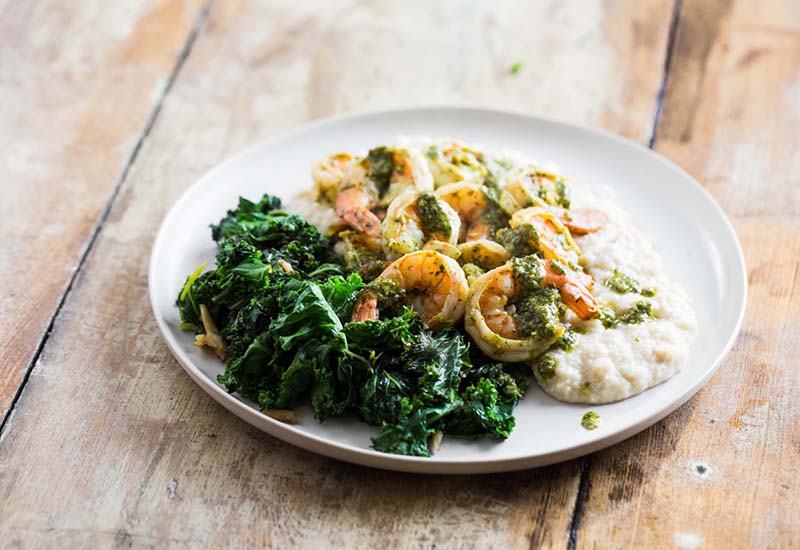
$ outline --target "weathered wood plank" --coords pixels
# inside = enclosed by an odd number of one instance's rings
[[[5,416],[101,213],[106,204],[198,14],[200,0],[136,0],[121,2],[72,2],[6,1],[0,10],[0,146],[3,159],[0,165],[3,196],[0,205],[2,233],[0,244],[0,342],[0,369],[0,420]]]
[[[800,351],[800,224],[795,217],[800,210],[800,48],[800,6],[793,1],[746,2],[684,1],[675,44],[673,65],[655,148],[677,162],[702,181],[731,216],[743,245],[749,272],[749,304],[743,331],[730,355],[706,387],[677,413],[634,439],[592,457],[589,496],[579,534],[578,547],[793,548],[800,546],[800,408],[797,397],[800,387],[796,368]]]
[[[327,3],[324,11],[311,2],[217,2],[113,208],[0,439],[0,500],[16,505],[0,508],[0,540],[42,546],[58,541],[75,545],[193,543],[197,545],[404,547],[566,546],[579,477],[579,462],[514,474],[467,478],[435,478],[374,471],[333,461],[292,448],[253,429],[217,406],[182,372],[161,341],[149,307],[146,289],[147,258],[158,224],[180,192],[205,170],[232,152],[271,133],[335,111],[391,105],[439,102],[481,102],[597,124],[645,140],[659,84],[672,3],[617,2],[604,13],[596,3],[554,1],[546,5],[458,3]],[[519,58],[525,66],[513,76],[508,67]]]

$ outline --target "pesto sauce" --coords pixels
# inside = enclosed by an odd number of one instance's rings
[[[385,267],[385,262],[382,256],[366,260],[362,260],[359,265],[358,272],[364,282],[369,282],[377,279],[384,269]]]
[[[515,316],[520,322],[520,328],[523,334],[535,335],[542,339],[550,339],[557,334],[557,329],[561,327],[559,305],[559,291],[554,288],[539,288],[520,299],[516,304],[516,312]]]
[[[581,426],[585,429],[590,431],[596,429],[600,426],[600,416],[593,411],[589,411],[584,414],[581,420]]]
[[[441,205],[438,198],[432,193],[425,192],[420,194],[415,204],[415,211],[421,222],[424,231],[429,234],[437,233],[447,238],[452,234],[452,228],[448,217]]]
[[[552,272],[558,275],[565,275],[565,269],[561,262],[556,259],[552,259],[550,263],[550,268]]]
[[[427,157],[432,160],[437,160],[440,156],[440,152],[439,147],[435,145],[431,145],[426,149],[425,153],[426,157]]]
[[[539,358],[535,366],[536,371],[540,378],[544,381],[551,379],[556,373],[558,365],[557,360],[551,356],[547,355]]]
[[[382,278],[377,278],[368,284],[366,288],[377,296],[378,304],[378,309],[382,310],[391,308],[397,305],[403,301],[405,297],[405,291],[396,283],[390,279]]]
[[[364,245],[359,239],[357,234],[352,231],[346,230],[338,233],[337,236],[343,242],[345,246],[343,257],[347,271],[359,273],[363,281],[367,283],[378,277],[385,268],[385,257],[382,251],[371,250]]]
[[[540,339],[551,339],[562,326],[559,307],[560,301],[560,292],[555,288],[541,286],[544,278],[544,268],[540,259],[535,256],[528,256],[523,258],[513,258],[511,261],[520,290],[514,304],[516,308],[515,318],[520,322],[520,328],[524,335],[534,336]]]
[[[369,150],[367,157],[368,164],[367,177],[374,182],[378,190],[380,196],[384,195],[389,186],[391,176],[394,169],[394,155],[392,150],[385,146],[380,146]]]
[[[493,186],[497,187],[499,184],[499,178],[497,174],[499,171],[497,166],[491,167],[487,166],[487,175],[485,176],[483,184],[487,186]]]
[[[562,350],[568,353],[574,350],[577,344],[577,333],[572,327],[568,327],[564,332],[560,338],[553,344],[553,348]]]
[[[614,310],[607,306],[600,306],[597,311],[597,317],[601,322],[606,329],[610,329],[614,328],[619,325],[620,322]]]
[[[556,179],[555,184],[556,193],[557,197],[556,201],[557,205],[569,210],[571,203],[571,188],[567,182],[561,179]]]
[[[538,257],[528,255],[524,257],[515,257],[511,259],[512,267],[517,281],[521,286],[523,292],[534,290],[540,286],[545,277],[544,265]]]
[[[619,294],[636,293],[646,297],[653,297],[656,293],[656,289],[644,287],[635,279],[619,271],[615,270],[612,277],[605,281],[605,286]]]
[[[598,309],[597,317],[606,329],[616,328],[620,323],[629,324],[640,324],[651,321],[655,318],[652,313],[652,306],[649,302],[640,301],[628,310],[618,316],[609,306],[600,306]]]
[[[466,148],[456,148],[452,154],[452,164],[459,166],[467,166],[476,170],[480,175],[482,180],[484,180],[488,174],[488,170],[485,165],[481,162],[482,154],[474,152],[470,149]]]
[[[508,224],[510,217],[500,208],[500,200],[501,192],[495,180],[488,176],[484,183],[483,191],[488,201],[488,205],[481,216],[481,220],[485,221],[489,226],[492,234],[501,228],[505,228]]]
[[[471,285],[473,281],[485,273],[484,269],[474,263],[467,263],[462,266],[462,268],[469,284]]]
[[[537,197],[549,204],[567,209],[571,206],[571,187],[569,183],[558,175],[536,169],[529,177],[536,190]]]
[[[622,322],[628,324],[639,324],[653,320],[652,307],[650,303],[642,301],[636,303],[633,307],[624,313],[619,317]]]
[[[383,272],[385,265],[384,257],[382,253],[361,249],[357,249],[353,248],[345,253],[344,257],[346,269],[351,272],[358,272],[364,282],[369,282],[377,278]]]
[[[498,243],[505,247],[513,256],[520,257],[534,255],[541,255],[539,248],[539,238],[538,234],[533,226],[529,224],[523,224],[513,228],[503,228],[497,231],[495,237]]]

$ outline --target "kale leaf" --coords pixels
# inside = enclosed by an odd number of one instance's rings
[[[323,264],[341,264],[327,240],[311,223],[301,217],[280,211],[281,203],[279,198],[266,195],[257,204],[240,197],[238,207],[234,210],[230,210],[220,223],[212,226],[212,238],[222,246],[226,243],[247,242],[263,252],[267,264],[280,259],[289,263],[293,269],[303,272],[309,272],[317,269]]]
[[[401,304],[382,310],[383,319],[349,323],[354,304],[365,283],[358,274],[344,275],[341,263],[326,238],[303,218],[282,212],[280,199],[266,195],[257,203],[244,199],[217,224],[212,226],[212,236],[217,243],[216,268],[203,273],[204,265],[188,277],[177,299],[183,329],[204,333],[199,306],[207,307],[225,344],[228,357],[224,373],[217,378],[227,390],[258,402],[261,409],[284,409],[309,404],[320,421],[330,417],[348,415],[380,428],[372,446],[379,451],[428,457],[431,436],[438,431],[456,437],[507,438],[514,426],[513,408],[525,392],[525,382],[505,372],[500,364],[490,362],[468,344],[467,336],[453,328],[433,333],[425,327],[416,311]],[[374,179],[389,179],[392,161],[389,150],[374,150],[370,152]]]

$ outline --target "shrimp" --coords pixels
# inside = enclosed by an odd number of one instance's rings
[[[312,172],[317,183],[319,196],[329,200],[333,197],[334,209],[337,215],[349,226],[359,232],[374,236],[380,235],[380,215],[393,199],[407,189],[429,190],[433,189],[433,181],[424,159],[419,152],[403,149],[392,149],[384,147],[371,149],[367,156],[357,160],[353,159],[348,154],[335,154],[325,158],[316,165]]]
[[[573,235],[583,235],[595,232],[602,228],[607,221],[606,215],[602,212],[598,210],[586,210],[570,211],[562,208],[554,207],[547,208],[556,215],[570,231]]]
[[[434,330],[454,325],[462,318],[469,290],[464,273],[456,261],[435,251],[422,250],[407,254],[396,260],[383,271],[378,279],[383,285],[393,285],[397,290],[404,301],[420,314],[425,325]],[[360,294],[352,311],[352,321],[378,320],[381,300],[380,285],[370,284]]]
[[[345,182],[335,200],[334,209],[337,215],[348,225],[357,231],[368,235],[375,236],[379,234],[381,221],[372,210],[378,203],[377,189],[367,181]]]
[[[573,270],[555,260],[546,260],[544,264],[545,270],[545,281],[559,289],[561,301],[581,319],[586,320],[594,318],[598,311],[598,305],[591,292],[595,282],[590,275],[584,272]]]
[[[420,249],[427,240],[437,240],[453,245],[457,243],[461,222],[457,213],[446,203],[430,192],[419,193],[410,189],[394,200],[390,205],[380,229],[384,252],[391,259],[397,258],[403,255]]]
[[[566,330],[559,317],[558,294],[545,282],[545,263],[535,255],[524,258],[516,258],[482,275],[473,281],[465,317],[465,328],[481,350],[491,358],[502,361],[511,362],[532,360],[541,354],[557,341]]]
[[[561,337],[566,330],[559,317],[558,298],[583,319],[592,319],[597,311],[597,304],[590,292],[592,281],[588,275],[570,270],[556,261],[542,260],[534,255],[523,258],[515,258],[473,280],[465,318],[465,327],[480,349],[492,358],[503,361],[524,361],[533,359],[542,353]]]
[[[555,174],[530,167],[524,169],[512,171],[506,175],[506,185],[504,191],[511,197],[510,206],[511,212],[533,206],[545,208],[559,218],[562,222],[573,234],[582,235],[599,230],[607,221],[606,216],[598,210],[588,210],[576,212],[568,210],[570,204],[571,188],[568,181],[564,178]]]
[[[413,189],[419,192],[433,191],[433,178],[422,154],[416,150],[404,148],[396,148],[391,150],[393,168],[388,182],[388,186],[380,201],[380,206],[387,207],[397,197],[408,190]]]
[[[438,240],[429,240],[423,245],[422,250],[433,250],[458,261],[461,256],[461,252],[460,247],[452,244],[451,243]]]
[[[570,208],[571,186],[566,179],[556,174],[540,170],[532,166],[522,168],[513,170],[505,175],[505,189],[513,198],[516,204],[515,210],[525,208],[536,205],[541,206],[543,202],[547,205]]]
[[[461,182],[448,185],[438,188],[435,194],[455,210],[461,220],[461,233],[459,237],[459,242],[471,241],[490,238],[497,226],[505,225],[506,218],[497,205],[487,194],[485,187],[477,184]]]
[[[486,239],[480,239],[463,243],[458,246],[460,263],[471,263],[483,269],[491,269],[503,264],[510,259],[511,255],[509,251],[499,243]]]
[[[312,177],[317,187],[318,200],[324,201],[331,204],[335,201],[347,173],[349,167],[353,161],[353,157],[347,153],[334,153],[325,157],[312,166]]]
[[[541,251],[545,259],[555,259],[576,266],[580,255],[580,249],[563,223],[549,210],[539,207],[530,207],[518,211],[513,214],[509,223],[510,227],[514,230],[523,226],[529,226],[533,229],[529,245]]]
[[[492,175],[485,162],[484,155],[456,141],[449,140],[444,142],[430,145],[425,152],[426,158],[436,188],[445,185],[457,182],[462,182],[482,184]]]

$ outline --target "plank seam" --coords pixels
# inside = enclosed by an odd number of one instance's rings
[[[651,149],[654,147],[657,136],[657,130],[662,115],[665,96],[671,72],[673,60],[673,53],[682,4],[682,0],[675,0],[668,34],[664,64],[661,82],[656,97],[656,103],[652,122],[650,135],[646,145]]]
[[[178,55],[161,93],[145,122],[137,140],[127,159],[119,176],[79,255],[78,260],[57,303],[20,383],[0,424],[0,443],[10,418],[50,337],[57,319],[93,247],[109,216],[121,189],[126,181],[132,167],[136,161],[145,141],[149,137],[166,99],[173,87],[207,19],[214,0],[205,0],[188,34],[185,42]]]
[[[573,515],[568,534],[567,550],[575,550],[577,543],[577,539],[578,533],[588,497],[591,483],[589,475],[592,461],[593,454],[583,458],[580,470],[580,477]]]

